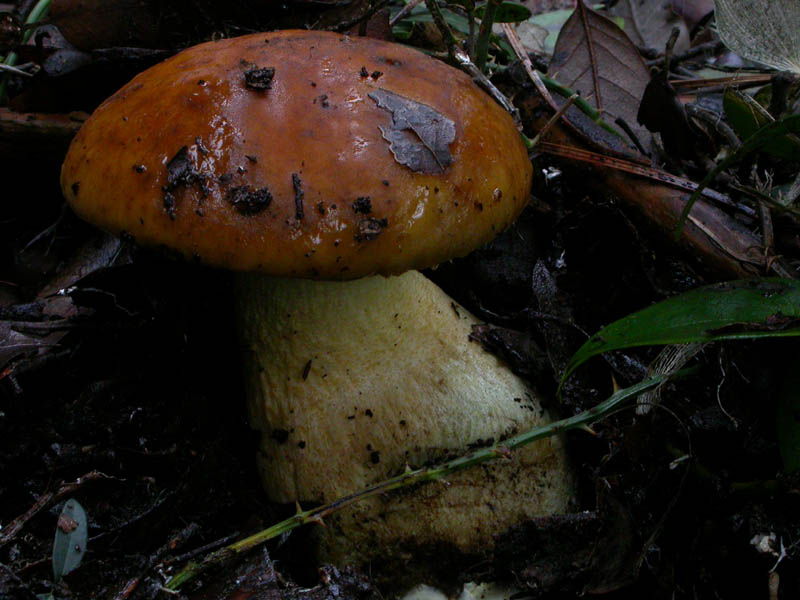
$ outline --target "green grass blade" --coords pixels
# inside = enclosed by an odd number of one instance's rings
[[[639,346],[708,342],[717,340],[800,335],[800,281],[774,278],[728,282],[700,288],[663,301],[612,323],[593,336],[573,355],[564,372],[562,384],[571,373],[591,357],[609,351]]]
[[[194,579],[211,567],[219,567],[235,556],[251,550],[269,540],[306,524],[323,522],[322,518],[369,497],[442,479],[451,474],[507,455],[511,451],[543,438],[589,425],[609,415],[614,410],[643,393],[654,389],[669,379],[684,376],[685,370],[670,375],[658,374],[627,388],[618,390],[602,402],[583,412],[568,418],[535,428],[486,448],[478,450],[435,467],[423,467],[377,483],[367,488],[313,509],[301,511],[299,506],[295,515],[266,529],[209,554],[199,561],[190,562],[168,580],[165,585],[166,590],[177,590],[186,583]]]
[[[739,137],[744,140],[751,138],[762,127],[774,121],[773,117],[752,97],[731,87],[723,94],[723,105],[726,117]],[[777,157],[795,161],[800,160],[800,139],[797,135],[788,133],[764,144],[762,151]]]

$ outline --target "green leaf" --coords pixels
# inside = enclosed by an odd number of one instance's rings
[[[609,351],[639,346],[705,342],[720,340],[800,335],[800,281],[788,279],[764,278],[753,280],[728,282],[700,288],[668,299],[630,315],[609,325],[593,336],[575,353],[566,367],[561,383],[579,366],[593,356]]]
[[[392,34],[395,40],[402,41],[406,41],[410,38],[413,31],[413,23],[406,20],[402,20],[397,22],[392,29]]]
[[[726,117],[742,140],[746,140],[752,137],[762,127],[774,121],[773,117],[752,97],[742,92],[729,88],[723,95],[723,105]],[[787,133],[764,144],[760,150],[778,157],[790,160],[800,160],[800,138],[793,134]]]
[[[776,429],[778,446],[784,466],[784,472],[789,473],[800,469],[800,361],[794,360],[789,364],[778,400],[776,415]]]
[[[413,32],[413,26],[417,23],[434,23],[433,18],[425,6],[421,5],[412,10],[411,14],[407,17],[397,22],[393,28],[392,32],[396,40],[408,40]],[[467,18],[450,10],[443,8],[442,13],[449,26],[455,31],[465,36],[469,35],[469,22]],[[512,48],[503,40],[492,33],[490,40],[499,47],[505,53],[508,60],[513,60],[516,56]]]
[[[71,499],[66,502],[58,519],[53,547],[52,559],[53,565],[54,581],[58,582],[63,576],[78,568],[86,551],[88,526],[86,514],[82,506],[75,499]]]
[[[409,15],[397,23],[393,29],[393,33],[400,33],[401,36],[407,30],[410,36],[410,27],[402,24],[427,23],[433,23],[434,21],[430,13],[423,4],[414,8]],[[469,34],[469,23],[467,18],[450,10],[443,8],[442,13],[445,20],[451,28],[463,34]]]
[[[532,14],[531,10],[525,6],[516,2],[504,1],[497,7],[494,18],[494,23],[516,23],[524,21],[530,18]],[[479,18],[483,18],[486,8],[486,3],[476,6],[475,15]]]

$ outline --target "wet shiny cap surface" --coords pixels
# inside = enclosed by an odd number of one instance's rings
[[[79,216],[111,232],[131,236],[140,244],[167,247],[191,259],[220,267],[318,279],[350,279],[374,273],[391,274],[426,267],[466,254],[491,239],[514,220],[528,200],[532,164],[511,118],[462,73],[411,48],[372,39],[309,31],[280,31],[206,43],[188,49],[138,75],[97,109],[75,137],[62,167],[61,182],[64,195]]]

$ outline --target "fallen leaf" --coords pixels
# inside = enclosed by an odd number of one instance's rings
[[[16,330],[14,326],[18,324],[11,321],[0,320],[0,369],[3,369],[8,363],[17,358],[24,355],[33,355],[40,351],[44,352],[50,350],[58,341],[63,335],[56,333],[44,337],[31,335]],[[0,373],[0,380],[4,376]]]
[[[549,33],[547,29],[529,20],[519,24],[515,28],[517,33],[524,48],[530,52],[545,53],[545,44]]]
[[[624,18],[624,30],[633,42],[641,46],[663,51],[674,27],[679,27],[679,36],[674,48],[675,53],[683,52],[689,48],[689,36],[687,27],[681,19],[674,13],[669,4],[661,0],[620,0],[613,8],[609,10],[609,14]]]
[[[716,0],[716,27],[721,40],[728,48],[743,57],[779,70],[788,71],[800,74],[800,6],[797,0],[772,0],[768,2],[761,0]]]
[[[53,545],[52,561],[54,581],[58,582],[63,577],[79,567],[86,552],[88,531],[87,516],[82,506],[75,499],[70,499],[65,504],[59,517]]]
[[[673,11],[681,17],[684,21],[689,30],[694,30],[694,28],[714,10],[714,0],[673,0],[671,3]]]
[[[426,105],[383,89],[378,89],[368,95],[380,107],[392,113],[392,126],[388,128],[380,128],[384,139],[390,143],[390,149],[396,160],[414,171],[429,173],[441,173],[451,164],[452,158],[448,148],[455,138],[455,126],[453,121]]]
[[[603,113],[604,120],[611,123],[617,118],[622,118],[637,136],[643,147],[647,148],[650,143],[650,133],[636,122],[640,102],[650,78],[649,72],[636,47],[620,28],[607,18],[590,9],[579,2],[578,7],[562,28],[558,38],[548,75],[565,86],[581,94],[585,100]]]

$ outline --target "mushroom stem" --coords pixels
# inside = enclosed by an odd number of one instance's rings
[[[252,426],[262,433],[259,465],[268,497],[277,502],[325,503],[413,467],[439,462],[475,447],[483,447],[549,421],[537,395],[495,358],[467,338],[476,319],[420,273],[413,271],[397,277],[374,276],[348,282],[323,282],[274,278],[256,274],[237,275],[238,322],[245,353],[246,389]],[[343,563],[407,557],[425,547],[449,548],[472,554],[492,547],[492,536],[531,517],[566,511],[573,487],[561,439],[553,436],[521,450],[508,460],[456,474],[444,485],[434,485],[366,501],[337,515],[334,524],[322,531],[321,558]]]

